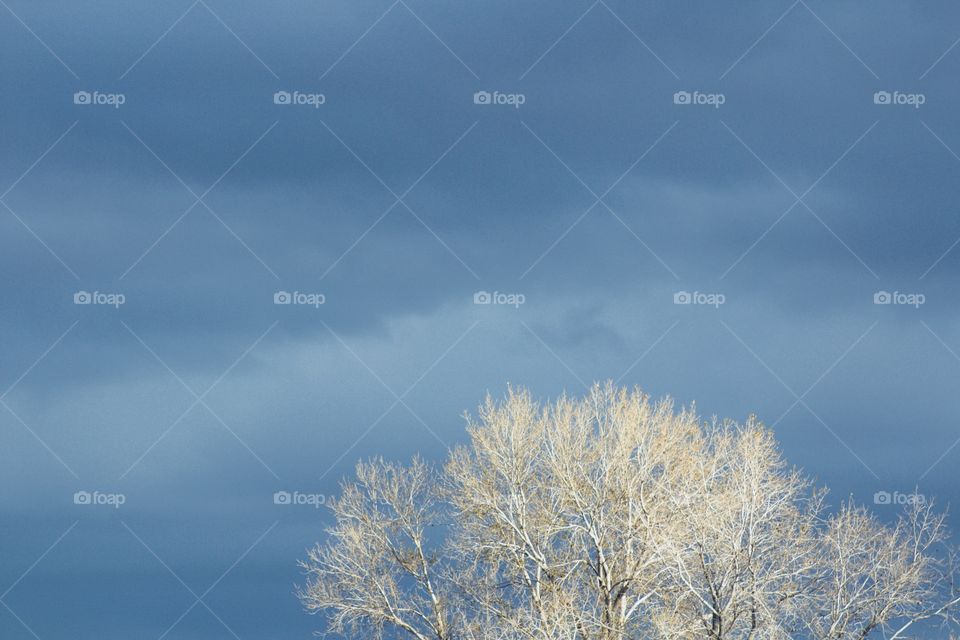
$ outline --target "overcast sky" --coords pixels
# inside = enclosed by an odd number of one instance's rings
[[[949,2],[629,2],[616,0],[433,2],[424,0],[87,2],[0,0],[0,572],[0,637],[48,640],[71,638],[307,638],[323,621],[302,613],[292,591],[302,578],[295,564],[330,521],[324,508],[275,502],[275,492],[330,495],[360,457],[442,459],[447,446],[464,441],[462,414],[512,382],[548,399],[609,378],[737,421],[755,413],[776,431],[788,459],[831,490],[833,504],[849,495],[873,506],[875,492],[919,492],[946,505],[958,499],[960,383],[960,216],[960,121],[960,6]],[[895,507],[875,505],[889,519]]]

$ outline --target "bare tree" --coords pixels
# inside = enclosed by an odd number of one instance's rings
[[[329,612],[331,630],[384,636],[384,629],[399,629],[420,640],[447,640],[454,637],[449,628],[450,621],[442,599],[438,571],[439,558],[427,537],[427,528],[436,523],[442,508],[436,492],[436,479],[423,461],[415,460],[409,468],[377,460],[356,466],[356,482],[345,486],[341,497],[330,502],[337,524],[328,531],[329,541],[310,550],[302,566],[310,577],[309,586],[298,594],[307,610]]]
[[[810,617],[811,629],[818,638],[860,639],[869,637],[871,633],[880,632],[887,638],[907,638],[919,623],[933,619],[946,623],[952,622],[953,609],[960,600],[953,585],[952,554],[937,554],[937,547],[942,548],[946,537],[943,515],[934,513],[931,505],[914,502],[892,527],[885,526],[863,508],[847,503],[828,522],[821,538],[819,562],[824,579],[812,596],[815,615]]]
[[[906,638],[934,624],[951,625],[958,600],[944,519],[928,505],[912,505],[894,525],[886,525],[850,502],[831,515],[824,504],[825,495],[782,459],[772,433],[751,417],[745,424],[700,420],[694,410],[609,385],[596,385],[586,397],[540,405],[524,390],[511,390],[501,402],[488,397],[475,417],[467,416],[468,444],[452,451],[445,466],[438,470],[417,459],[408,467],[376,460],[358,465],[356,477],[331,504],[335,520],[326,540],[309,551],[303,565],[308,581],[298,594],[308,611],[326,614],[329,631],[357,637],[468,640],[782,639],[849,640],[873,637]]]

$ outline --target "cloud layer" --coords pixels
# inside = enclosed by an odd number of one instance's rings
[[[323,508],[273,504],[275,491],[330,495],[360,456],[443,458],[445,448],[464,439],[462,413],[512,382],[547,398],[605,378],[697,403],[700,412],[741,419],[754,412],[776,429],[788,458],[835,492],[870,504],[874,491],[920,491],[946,503],[954,500],[960,346],[956,295],[960,129],[955,118],[958,8],[950,3],[738,3],[476,3],[470,6],[419,2],[186,2],[175,3],[10,3],[0,14],[0,66],[3,76],[0,164],[0,304],[2,537],[0,630],[5,637],[171,637],[286,637],[309,633],[322,623],[299,612],[291,590],[300,577],[294,563],[328,523]],[[125,495],[123,506],[73,504],[77,491]],[[123,305],[74,304],[80,292],[124,295]],[[305,294],[275,305],[275,293]],[[477,291],[502,294],[475,305]]]

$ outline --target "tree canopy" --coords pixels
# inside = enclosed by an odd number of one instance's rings
[[[929,501],[912,501],[894,523],[885,523],[851,500],[829,509],[825,492],[784,461],[772,432],[752,417],[744,423],[700,419],[693,407],[678,407],[668,398],[659,400],[610,384],[594,386],[586,396],[540,404],[525,390],[510,389],[504,399],[487,398],[475,416],[467,416],[468,443],[451,451],[445,465],[439,468],[417,459],[406,466],[377,459],[357,464],[356,475],[330,503],[335,523],[301,563],[308,579],[298,594],[307,611],[326,615],[328,632],[366,638],[415,638],[419,640],[833,639],[908,638],[935,628],[937,637],[946,637],[958,599],[944,518]]]

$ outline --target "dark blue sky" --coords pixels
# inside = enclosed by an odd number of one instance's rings
[[[360,456],[442,459],[445,448],[464,439],[462,412],[513,382],[545,398],[608,378],[692,403],[704,414],[743,419],[752,412],[774,427],[789,460],[831,489],[834,503],[850,495],[872,505],[875,492],[920,492],[945,504],[956,502],[959,424],[960,134],[960,6],[949,2],[624,2],[613,0],[447,3],[419,0],[331,2],[0,0],[0,487],[0,638],[307,638],[322,622],[301,612],[292,592],[301,577],[294,563],[322,533],[329,516],[309,505],[274,504],[275,491],[330,495]],[[323,295],[323,305],[273,304],[278,291]],[[523,305],[473,303],[477,291],[522,295]],[[74,504],[74,493],[86,491],[103,501],[122,494],[123,505]],[[77,292],[99,293],[91,304],[74,304]],[[875,305],[876,292],[898,293]]]

